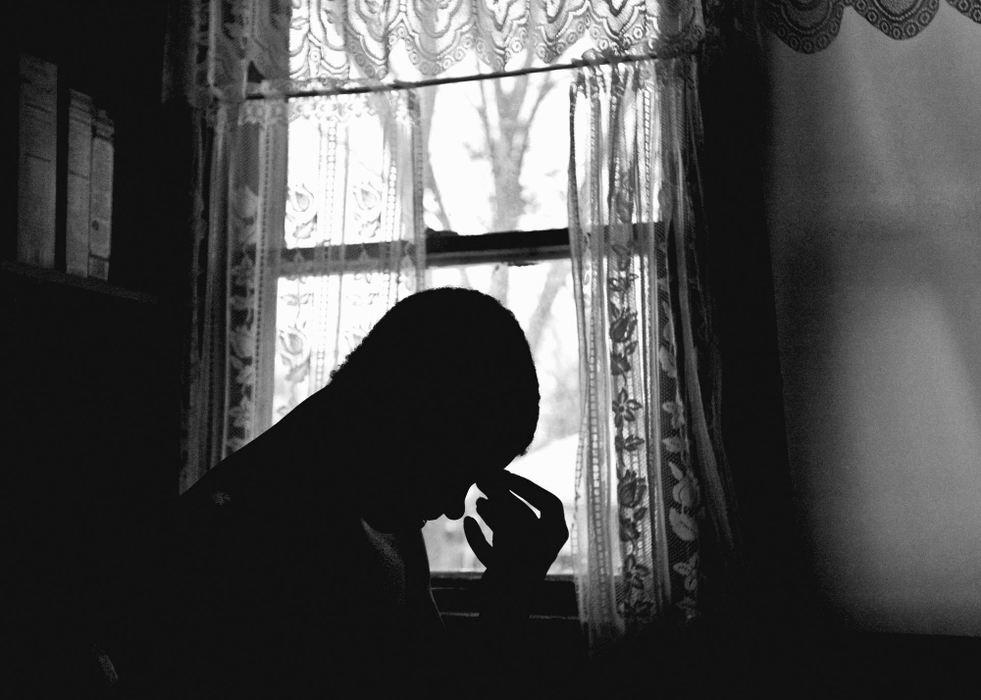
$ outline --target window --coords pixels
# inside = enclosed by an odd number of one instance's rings
[[[579,422],[578,345],[568,245],[566,197],[568,150],[568,79],[561,74],[539,74],[418,89],[425,186],[422,201],[427,229],[425,286],[463,286],[489,293],[513,311],[526,334],[538,369],[542,400],[538,429],[527,454],[516,459],[509,468],[538,482],[562,499],[571,523]],[[276,313],[277,344],[273,399],[273,421],[327,381],[323,368],[340,363],[382,312],[370,288],[379,281],[349,264],[339,273],[321,244],[330,241],[303,198],[315,199],[314,189],[326,185],[314,175],[325,156],[318,149],[324,120],[290,121],[290,198],[284,255],[294,263],[280,276]],[[461,521],[431,521],[423,530],[434,573],[476,571],[482,568],[465,542]],[[347,138],[361,140],[348,149],[349,171],[365,172],[365,183],[390,155],[377,152],[378,138],[367,119],[363,128],[353,121]],[[358,209],[369,211],[379,194],[376,186],[361,184],[342,196],[355,197]],[[338,338],[339,316],[325,301],[339,296],[346,318],[357,318],[349,333]],[[554,574],[571,573],[571,552],[568,544],[550,571]],[[474,487],[468,497],[468,512],[472,513],[478,491]],[[311,362],[314,353],[327,355],[327,362]],[[359,219],[347,219],[345,226],[360,227]]]

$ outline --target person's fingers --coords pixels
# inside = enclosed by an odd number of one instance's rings
[[[477,498],[475,506],[477,512],[487,525],[493,529],[499,524],[498,518],[499,514],[499,509],[486,498]]]
[[[562,502],[553,494],[536,483],[520,475],[505,471],[503,481],[505,487],[525,500],[541,512],[543,518],[564,518],[564,510]]]
[[[479,498],[476,503],[478,513],[491,528],[496,530],[502,527],[527,527],[533,525],[537,518],[531,508],[524,503],[516,496],[508,491],[496,494],[490,498]]]
[[[495,495],[499,495],[509,492],[505,482],[507,472],[502,470],[493,474],[487,475],[477,480],[476,484],[479,490],[489,497]]]
[[[471,516],[465,516],[463,525],[465,536],[469,545],[478,559],[486,568],[490,568],[493,560],[493,548],[487,541],[477,521]]]

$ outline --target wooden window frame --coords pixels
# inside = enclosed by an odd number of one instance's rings
[[[430,575],[433,595],[441,615],[459,618],[476,618],[479,614],[479,588],[482,572],[435,572]],[[548,576],[540,583],[533,605],[531,616],[532,620],[547,621],[578,621],[578,607],[573,574],[557,574]]]
[[[473,235],[460,235],[452,231],[439,231],[426,228],[426,267],[503,263],[511,265],[523,265],[570,257],[568,228],[497,232]],[[356,243],[339,245],[284,248],[280,250],[279,277],[295,274],[324,275],[358,272],[375,268],[378,260],[398,254],[406,241]]]

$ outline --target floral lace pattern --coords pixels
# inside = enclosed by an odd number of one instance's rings
[[[700,2],[688,0],[660,3],[602,0],[480,0],[471,3],[455,2],[434,3],[430,0],[403,0],[381,4],[367,0],[320,2],[305,0],[295,3],[291,20],[291,50],[290,77],[294,80],[347,80],[353,78],[381,79],[390,75],[396,46],[403,47],[409,63],[421,76],[436,75],[454,66],[470,53],[491,70],[503,70],[513,58],[528,54],[547,64],[553,61],[581,39],[588,36],[592,48],[600,52],[638,52],[662,54],[679,46],[678,38],[697,39],[701,31]]]
[[[331,372],[389,306],[421,286],[423,263],[420,160],[417,151],[418,116],[412,92],[341,97],[220,103],[216,109],[211,163],[208,174],[211,193],[207,224],[197,227],[197,268],[211,272],[198,279],[190,371],[191,416],[180,488],[186,489],[216,463],[250,441],[307,396],[327,383]]]
[[[477,0],[473,2],[434,2],[430,0],[291,0],[185,0],[187,26],[180,29],[181,41],[169,51],[176,59],[168,83],[181,84],[188,100],[203,107],[213,100],[237,101],[254,94],[273,94],[327,88],[356,81],[411,80],[434,76],[462,66],[463,71],[477,74],[537,63],[550,64],[573,49],[573,59],[588,51],[601,55],[631,54],[665,57],[694,52],[704,34],[701,0]]]
[[[574,550],[581,612],[594,647],[641,629],[658,616],[674,610],[683,620],[697,616],[704,525],[727,532],[725,497],[703,498],[704,484],[721,484],[714,448],[704,430],[690,430],[690,426],[706,424],[699,393],[697,350],[691,328],[697,303],[697,268],[688,252],[695,229],[689,185],[689,135],[695,74],[693,60],[669,59],[581,71],[572,93],[569,215],[583,379],[583,424],[580,434]],[[721,511],[708,520],[707,502]]]
[[[292,99],[289,112],[290,155],[284,244],[287,253],[281,258],[277,308],[273,420],[278,420],[303,399],[328,383],[331,373],[360,342],[374,324],[395,302],[423,287],[424,256],[421,159],[417,151],[419,116],[415,93],[406,92]]]
[[[812,53],[826,49],[838,34],[845,8],[850,7],[885,35],[897,40],[914,38],[933,21],[940,8],[940,0],[764,0],[762,16],[766,26],[792,49],[804,53]],[[981,0],[946,0],[949,5],[975,22],[981,23]]]
[[[226,305],[227,339],[225,372],[226,406],[222,457],[243,446],[266,428],[271,397],[266,389],[272,368],[268,337],[275,318],[272,303],[276,286],[276,261],[283,236],[282,208],[286,171],[285,145],[287,137],[283,103],[270,101],[226,108],[224,148],[219,155],[227,160],[227,207],[224,220],[212,220],[227,228],[227,290]]]

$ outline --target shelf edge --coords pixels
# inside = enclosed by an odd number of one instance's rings
[[[76,276],[60,271],[7,260],[0,260],[0,274],[8,275],[41,284],[80,289],[92,293],[158,306],[161,302],[159,297],[146,293],[118,286],[99,279]]]

